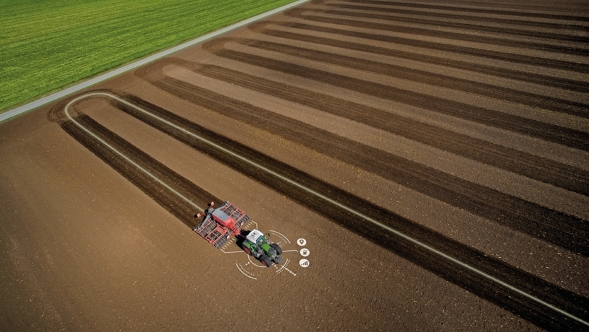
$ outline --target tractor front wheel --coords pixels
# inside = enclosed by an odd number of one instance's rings
[[[271,247],[275,249],[277,254],[278,255],[282,255],[282,250],[278,244],[274,243],[270,245],[272,246]]]
[[[269,257],[265,255],[261,255],[259,259],[262,263],[264,265],[267,267],[269,267],[273,264]]]

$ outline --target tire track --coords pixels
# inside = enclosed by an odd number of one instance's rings
[[[579,329],[585,326],[581,321],[589,320],[589,300],[495,259],[486,256],[482,253],[421,226],[413,222],[320,180],[248,147],[191,122],[168,111],[134,96],[126,96],[129,101],[184,130],[177,129],[126,105],[114,102],[122,110],[151,126],[285,195],[337,223],[396,253],[422,267],[484,298],[533,322],[538,326],[549,329]],[[460,265],[448,260],[442,260],[430,251],[394,233],[387,232],[373,224],[362,221],[358,215],[364,216],[378,220],[393,228],[445,253],[454,257],[512,285],[569,313],[580,320],[576,320],[537,302],[510,288],[500,286],[495,282]],[[314,195],[310,195],[308,190],[337,201],[338,204],[330,204]],[[357,215],[343,208],[338,203],[357,211]],[[227,153],[222,150],[204,142],[205,140],[232,153]],[[277,173],[292,181],[284,181],[272,173]],[[198,139],[185,132],[192,132],[202,138]],[[267,171],[262,170],[254,164],[262,165]]]
[[[514,54],[489,50],[484,50],[471,47],[466,47],[419,40],[372,33],[367,33],[350,30],[345,30],[329,27],[320,26],[297,22],[278,22],[277,25],[300,29],[329,33],[377,41],[423,48],[479,57],[515,63],[538,66],[585,73],[589,73],[589,65],[585,64],[561,60]]]
[[[213,65],[197,65],[177,62],[176,65],[188,68],[201,75],[220,80],[269,95],[288,100],[331,114],[349,119],[376,128],[446,151],[499,168],[585,195],[589,197],[589,172],[581,169],[488,142],[465,135],[456,133],[364,105],[344,100],[320,93],[261,78],[240,72]]]
[[[553,87],[580,92],[589,92],[589,84],[582,82],[569,79],[543,75],[542,74],[511,70],[499,67],[480,64],[476,64],[444,58],[409,52],[394,49],[327,38],[267,28],[265,27],[273,22],[265,22],[258,24],[249,26],[250,29],[262,34],[275,37],[300,41],[341,48],[351,50],[367,52],[375,54],[412,60],[430,64],[450,67],[463,70],[467,70],[475,72],[498,77],[524,81],[549,87]]]
[[[272,70],[321,82],[335,86],[429,110],[438,113],[449,115],[482,124],[512,131],[582,150],[589,151],[589,135],[584,132],[504,113],[431,96],[426,94],[409,91],[382,84],[359,79],[269,58],[224,48],[224,44],[233,41],[228,39],[219,39],[203,44],[203,48],[220,57]]]
[[[342,66],[420,83],[433,85],[480,95],[557,112],[585,118],[589,118],[589,104],[574,102],[554,97],[544,96],[536,94],[479,82],[429,72],[400,66],[347,56],[266,41],[249,39],[239,40],[240,44],[252,47],[285,54],[325,63]]]
[[[313,9],[292,9],[284,13],[292,17],[310,21],[324,23],[347,26],[347,27],[371,29],[389,32],[404,33],[446,39],[511,47],[541,51],[547,51],[564,54],[585,56],[589,55],[589,50],[587,49],[569,46],[562,46],[515,40],[453,32],[440,31],[422,28],[405,27],[405,26],[356,20],[304,14],[308,12],[324,13],[323,10]]]
[[[181,199],[175,194],[134,166],[84,131],[71,121],[63,121],[60,125],[63,130],[143,192],[178,219],[191,228],[196,226],[196,220],[193,216],[197,211],[194,206]],[[199,206],[206,206],[207,202],[221,200],[180,175],[137,148],[133,145],[84,114],[80,114],[75,117],[78,122],[108,144],[131,159],[138,165]]]

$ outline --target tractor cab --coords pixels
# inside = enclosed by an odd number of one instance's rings
[[[249,255],[254,257],[268,267],[274,263],[279,264],[283,261],[281,256],[282,250],[278,244],[271,242],[261,231],[254,229],[247,234],[242,244],[242,249]]]
[[[230,202],[226,201],[217,209],[213,208],[214,202],[209,203],[209,208],[205,210],[204,217],[200,212],[194,216],[198,220],[203,220],[193,227],[193,231],[200,235],[208,242],[221,249],[234,235],[244,240],[241,244],[238,243],[247,254],[253,256],[258,260],[268,267],[275,263],[279,265],[282,261],[282,250],[277,243],[272,243],[269,239],[269,235],[265,235],[260,231],[256,229],[249,231],[244,238],[241,228],[250,220],[244,211],[238,208]]]
[[[262,244],[266,241],[265,237],[262,232],[256,229],[255,229],[251,231],[250,231],[248,235],[246,237],[247,240],[252,243],[257,245],[258,246]]]

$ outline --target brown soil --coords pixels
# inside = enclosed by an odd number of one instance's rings
[[[530,5],[465,3],[432,4],[377,1],[316,1],[110,80],[62,101],[0,124],[0,331],[71,330],[337,330],[581,330],[587,326],[412,242],[401,233],[589,322],[589,129],[587,93],[589,64],[586,37],[588,14],[572,0],[568,7],[546,1]],[[264,269],[233,242],[219,251],[193,232],[194,214],[211,201],[229,200],[248,212],[259,228],[284,247],[285,264]],[[306,239],[310,265],[302,268],[298,238]]]

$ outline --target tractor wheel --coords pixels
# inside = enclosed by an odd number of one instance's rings
[[[282,250],[278,244],[274,243],[270,245],[272,246],[271,247],[275,249],[277,254],[278,255],[282,255]]]
[[[270,267],[273,263],[268,256],[264,255],[261,255],[259,259],[262,263],[264,265],[267,267]]]
[[[252,252],[251,251],[247,246],[243,246],[243,249],[246,254],[251,255]]]

